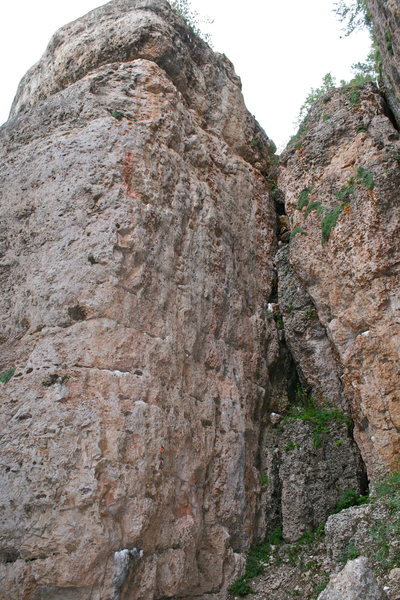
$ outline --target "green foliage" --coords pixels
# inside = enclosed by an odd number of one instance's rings
[[[277,326],[278,330],[283,330],[284,328],[284,324],[282,315],[278,312],[273,313],[273,317]]]
[[[390,31],[389,30],[385,32],[385,36],[386,48],[391,55],[393,55],[392,37],[392,35]]]
[[[349,85],[361,85],[369,81],[376,82],[378,77],[379,71],[380,54],[375,40],[373,40],[371,49],[370,50],[365,61],[354,63],[352,66],[353,73],[354,75],[352,79],[349,83]]]
[[[345,509],[354,506],[359,506],[365,504],[369,502],[369,497],[361,495],[353,489],[345,491],[341,499],[337,503],[333,510],[332,510],[331,514],[336,514]]]
[[[313,428],[312,438],[314,447],[319,448],[323,443],[324,436],[329,433],[329,425],[333,422],[344,423],[350,426],[351,420],[345,414],[337,410],[331,410],[327,408],[322,408],[315,406],[313,398],[305,396],[305,405],[301,406],[292,406],[286,417],[287,420],[293,420],[298,419],[311,424]]]
[[[124,114],[120,111],[114,110],[110,110],[110,112],[111,116],[115,118],[115,119],[119,121],[123,119],[124,118]]]
[[[335,78],[330,74],[332,73],[328,73],[323,77],[321,86],[311,89],[303,104],[300,109],[298,120],[301,124],[309,112],[310,109],[317,99],[323,96],[336,87]]]
[[[283,528],[279,527],[274,529],[270,536],[268,540],[270,544],[275,546],[280,544],[284,541],[283,538],[283,534],[282,529]]]
[[[329,573],[325,572],[323,572],[322,577],[318,580],[313,583],[313,593],[312,598],[316,600],[321,593],[327,586],[329,582],[330,576],[329,578]]]
[[[375,491],[375,497],[380,498],[386,497],[393,500],[395,503],[392,507],[395,509],[400,508],[400,472],[394,472],[391,476],[376,484]]]
[[[244,575],[234,582],[229,588],[230,593],[237,596],[245,596],[253,592],[252,588],[249,581],[255,577],[261,575],[265,572],[265,563],[269,560],[271,549],[271,545],[278,545],[283,542],[282,532],[282,528],[276,528],[265,543],[252,547],[247,554],[245,571]]]
[[[185,20],[187,24],[192,30],[194,34],[205,41],[210,44],[211,40],[209,34],[205,34],[201,31],[200,24],[203,23],[212,23],[212,20],[208,18],[202,18],[197,10],[195,10],[191,7],[190,0],[170,0],[170,3],[173,10]]]
[[[296,226],[291,232],[289,237],[290,241],[294,239],[297,234],[307,235],[307,234],[300,226]]]
[[[371,532],[373,538],[377,544],[378,548],[374,558],[379,570],[387,571],[399,565],[400,559],[400,548],[398,544],[393,544],[393,540],[400,540],[400,473],[395,473],[392,477],[378,485],[376,492],[379,498],[384,501],[391,513],[390,519],[378,519],[373,526]]]
[[[322,524],[313,529],[305,532],[297,542],[296,542],[287,549],[287,554],[291,565],[295,566],[298,561],[298,556],[302,550],[304,546],[313,544],[313,543],[318,542],[323,538],[324,534],[324,525]]]
[[[230,586],[229,591],[231,594],[239,596],[245,596],[253,592],[251,585],[248,582],[255,577],[264,573],[265,569],[263,562],[268,561],[270,550],[270,544],[266,541],[265,543],[250,549],[246,561],[245,574],[237,580]]]
[[[290,138],[289,143],[290,144],[294,144],[296,149],[300,148],[302,141],[303,138],[306,134],[308,130],[307,122],[306,121],[302,121],[299,126],[297,132]]]
[[[329,114],[323,114],[322,116],[322,120],[325,121],[329,120],[331,117],[331,115]]]
[[[9,381],[13,376],[16,370],[15,368],[12,368],[5,371],[0,374],[0,382],[6,384],[9,382]]]
[[[235,581],[229,588],[229,592],[235,596],[243,597],[248,595],[252,593],[254,591],[253,590],[250,584],[242,577]]]
[[[361,94],[359,89],[353,88],[348,94],[348,98],[349,102],[352,106],[357,107],[361,106]]]
[[[347,203],[344,203],[328,212],[324,217],[321,223],[321,229],[322,235],[321,242],[323,246],[329,239],[332,230],[336,225],[340,215]]]
[[[368,11],[365,0],[340,0],[335,3],[335,7],[334,11],[338,17],[340,22],[343,23],[343,30],[345,37],[349,36],[355,30],[366,28],[371,29],[371,18]]]
[[[318,201],[314,201],[314,202],[309,203],[304,214],[304,217],[307,218],[311,212],[315,211],[318,215],[322,214],[322,213],[324,209],[323,205]]]
[[[296,543],[301,546],[306,545],[312,544],[322,539],[324,535],[324,524],[321,524],[312,530],[306,531]]]
[[[296,209],[301,210],[306,206],[309,204],[309,194],[310,192],[313,188],[313,186],[310,186],[306,188],[300,193],[298,203]]]
[[[266,475],[262,475],[261,478],[261,482],[262,486],[268,486],[269,482],[269,477]]]
[[[357,178],[360,183],[365,187],[371,191],[374,187],[374,181],[373,174],[362,167],[358,167],[357,172]]]
[[[335,195],[340,199],[343,200],[347,200],[351,194],[352,195],[355,191],[354,178],[352,178],[348,180],[347,185],[343,186]]]
[[[344,552],[340,555],[338,559],[340,563],[345,564],[346,564],[348,560],[352,560],[358,557],[359,556],[359,552],[355,546],[351,544],[349,544],[346,548]]]
[[[297,448],[300,448],[300,444],[299,443],[295,443],[291,441],[292,442],[290,442],[284,446],[284,450],[285,452],[289,452]]]
[[[305,311],[306,316],[310,319],[315,317],[315,310],[311,308],[307,308]]]

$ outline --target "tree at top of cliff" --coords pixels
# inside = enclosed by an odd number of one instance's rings
[[[201,29],[201,23],[205,23],[210,24],[213,22],[212,19],[202,17],[197,10],[193,9],[191,5],[189,0],[170,0],[170,4],[173,10],[181,16],[191,28],[195,34],[211,45],[211,38],[209,34],[205,34]]]
[[[372,25],[370,16],[366,5],[365,0],[340,0],[335,3],[335,7],[334,11],[338,16],[339,20],[344,24],[343,32],[346,37],[350,35],[353,31],[367,27],[370,31]]]

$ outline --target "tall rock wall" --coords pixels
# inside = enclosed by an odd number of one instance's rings
[[[57,32],[44,56],[22,81],[9,122],[0,129],[1,234],[0,283],[0,373],[16,369],[11,381],[0,384],[2,441],[1,454],[0,580],[2,600],[88,600],[217,597],[244,565],[241,553],[252,543],[260,482],[258,468],[259,419],[267,385],[265,303],[270,293],[275,245],[275,215],[263,173],[269,165],[270,143],[244,107],[239,81],[228,60],[213,53],[162,0],[125,0],[112,2]],[[269,332],[273,359],[276,331]]]
[[[279,526],[286,541],[293,542],[323,521],[348,489],[364,492],[367,484],[361,453],[371,479],[399,467],[399,375],[398,202],[400,141],[393,114],[376,88],[335,90],[316,104],[299,139],[283,154],[279,184],[285,196],[286,216],[270,189],[276,175],[271,143],[246,109],[232,64],[224,55],[215,54],[163,0],[115,0],[57,31],[41,61],[21,81],[8,123],[0,129],[0,413],[1,429],[0,600],[99,600],[226,599],[228,585],[244,571],[244,551]]]
[[[302,134],[283,154],[279,185],[285,193],[286,208],[291,221],[290,264],[311,298],[321,323],[326,331],[338,365],[338,372],[355,421],[355,437],[372,479],[399,468],[400,430],[399,352],[400,348],[399,263],[400,205],[397,197],[400,183],[399,159],[399,134],[391,119],[385,101],[373,85],[369,84],[362,89],[352,88],[333,90],[315,104],[303,128]]]
[[[374,32],[380,53],[381,67],[381,71],[380,75],[384,86],[384,92],[398,125],[400,122],[400,75],[399,71],[400,59],[400,4],[399,0],[366,0],[366,4],[370,13]]]

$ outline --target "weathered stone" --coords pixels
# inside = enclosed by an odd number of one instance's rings
[[[386,114],[384,103],[374,85],[367,85],[361,90],[336,90],[317,102],[306,122],[304,136],[283,153],[279,186],[285,193],[287,210],[298,233],[290,242],[290,260],[297,276],[308,292],[317,311],[319,320],[326,331],[343,374],[344,392],[349,401],[355,424],[355,437],[372,479],[399,467],[400,446],[399,373],[400,326],[399,321],[399,246],[396,241],[400,233],[400,206],[398,200],[400,177],[397,158],[400,150],[399,134]]]
[[[278,272],[278,291],[279,305],[284,325],[285,339],[295,363],[304,390],[307,390],[320,405],[333,407],[348,412],[347,400],[344,396],[340,379],[341,371],[338,366],[331,344],[324,328],[320,323],[316,309],[309,295],[299,280],[289,261],[289,249],[287,245],[280,249],[275,259]]]
[[[318,596],[318,600],[389,600],[383,589],[378,584],[371,570],[368,565],[368,560],[364,557],[360,557],[349,562],[339,574],[332,577],[330,582],[325,590]]]
[[[326,425],[326,433],[319,433],[311,424],[297,419],[279,424],[276,429],[266,428],[263,438],[261,461],[261,469],[268,475],[268,484],[263,491],[269,529],[281,522],[284,539],[289,542],[296,541],[306,532],[322,524],[346,491],[352,489],[360,493],[362,489],[364,477],[363,466],[356,446],[351,438],[346,424],[333,421]]]
[[[222,137],[235,151],[260,169],[265,169],[270,162],[271,143],[247,110],[240,92],[241,84],[232,64],[224,55],[214,53],[207,44],[197,37],[178,14],[173,11],[166,0],[114,0],[61,28],[53,37],[45,53],[39,62],[30,69],[21,82],[13,104],[10,116],[14,116],[84,77],[102,66],[114,63],[123,64],[140,58],[154,62],[162,69],[191,109],[196,111],[209,132]],[[103,93],[105,70],[91,80],[90,93],[95,95]],[[125,82],[124,94],[128,99],[134,95],[135,81]],[[163,90],[156,85],[154,93],[162,94]]]
[[[384,85],[385,96],[395,117],[398,126],[400,126],[400,76],[399,72],[400,54],[400,4],[399,0],[365,0],[372,20],[374,33],[380,50],[380,59],[382,63],[380,74]]]
[[[254,166],[269,153],[269,142],[244,108],[239,82],[229,63],[216,57],[161,0],[112,2],[57,33],[44,58],[24,80],[16,101],[13,118],[0,130],[1,232],[0,295],[0,372],[16,367],[14,378],[0,387],[2,429],[0,547],[6,559],[0,564],[1,600],[34,599],[150,600],[167,596],[215,598],[244,567],[241,554],[262,531],[254,531],[260,481],[257,468],[259,423],[267,382],[265,303],[271,292],[275,244],[275,217],[265,178]],[[275,360],[274,327],[268,334],[267,360]]]

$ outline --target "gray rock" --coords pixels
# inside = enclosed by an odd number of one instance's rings
[[[0,382],[1,466],[0,575],[3,598],[30,597],[104,600],[118,594],[131,600],[215,594],[240,574],[244,554],[256,534],[255,521],[260,483],[257,465],[260,418],[267,388],[265,303],[271,292],[276,244],[274,207],[264,175],[253,166],[270,152],[268,140],[245,107],[238,79],[229,61],[214,54],[162,0],[123,0],[110,3],[57,32],[41,62],[23,80],[12,117],[0,130],[0,373],[15,367],[15,376],[6,384]],[[144,556],[137,561],[126,552],[115,561],[115,551],[142,547]],[[268,332],[274,354],[275,327]]]
[[[360,557],[356,559],[348,562],[342,571],[336,575],[332,577],[326,589],[318,596],[318,600],[388,600],[388,596],[379,585],[375,577],[368,564],[368,559],[364,557]]]

